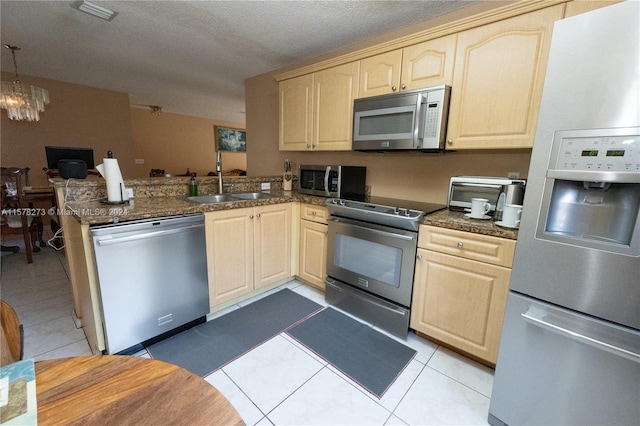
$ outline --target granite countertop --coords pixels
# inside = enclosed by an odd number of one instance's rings
[[[291,202],[299,202],[322,206],[326,203],[327,198],[301,194],[297,191],[270,190],[271,198],[254,200],[245,200],[208,204],[200,204],[189,201],[184,195],[174,196],[141,197],[131,199],[129,204],[115,205],[103,204],[99,199],[85,200],[67,203],[67,208],[82,224],[95,225],[171,216],[194,214],[214,211],[225,210]],[[451,211],[446,208],[427,215],[422,219],[422,224],[493,236],[515,240],[517,236],[517,230],[497,226],[492,220],[477,220],[465,218],[463,212]]]
[[[472,219],[464,217],[464,212],[452,211],[448,209],[444,209],[427,215],[423,218],[422,224],[469,232],[498,237],[516,240],[518,233],[517,229],[507,228],[501,227],[495,224],[494,220],[484,220]]]
[[[272,198],[253,200],[244,200],[207,204],[200,204],[187,200],[185,196],[166,196],[133,198],[126,204],[116,205],[104,204],[99,200],[86,200],[67,203],[67,210],[72,214],[83,224],[93,225],[115,223],[142,219],[202,213],[206,212],[242,208],[247,208],[256,206],[300,201],[311,204],[324,205],[326,198],[306,196],[294,191],[271,191]]]

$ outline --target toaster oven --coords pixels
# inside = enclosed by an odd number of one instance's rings
[[[453,176],[450,180],[448,199],[448,206],[450,210],[470,211],[472,198],[484,198],[488,199],[491,206],[491,215],[496,209],[496,204],[503,185],[520,184],[526,184],[526,180],[505,178],[501,177],[467,176]]]

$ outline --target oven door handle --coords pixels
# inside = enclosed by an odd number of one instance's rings
[[[401,239],[409,241],[413,241],[415,239],[415,235],[407,235],[390,232],[383,231],[362,226],[350,223],[348,226],[352,228],[356,228],[363,231],[380,235],[391,238]],[[342,221],[340,219],[330,218],[328,222],[333,222],[337,224],[342,224]]]

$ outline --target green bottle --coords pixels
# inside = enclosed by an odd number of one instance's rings
[[[196,180],[195,179],[195,174],[192,174],[191,178],[188,185],[188,192],[189,196],[197,196],[198,194],[198,184]]]

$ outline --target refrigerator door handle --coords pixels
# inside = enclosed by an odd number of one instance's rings
[[[621,347],[624,342],[613,343],[604,341],[605,334],[615,334],[602,329],[609,326],[603,325],[590,321],[589,328],[596,334],[601,334],[597,338],[590,336],[583,332],[579,332],[568,327],[569,323],[572,319],[566,313],[550,313],[540,307],[532,306],[527,311],[520,316],[526,321],[531,324],[564,336],[578,342],[586,344],[624,358],[640,363],[640,353],[638,353],[638,336],[629,336],[629,348]],[[579,325],[577,321],[584,323],[585,319],[575,318],[576,325]],[[553,319],[557,319],[555,324]]]

